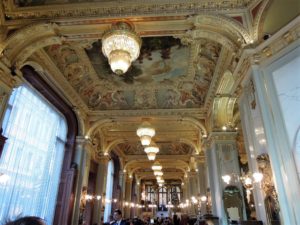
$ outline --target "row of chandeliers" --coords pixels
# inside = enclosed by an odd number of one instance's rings
[[[147,156],[150,161],[154,161],[156,157],[156,155],[159,151],[158,147],[152,139],[155,135],[155,130],[148,121],[144,121],[141,125],[137,130],[137,132],[136,132],[139,137],[141,141],[141,143],[144,147],[144,150],[147,155]],[[163,174],[162,169],[162,165],[157,161],[155,161],[152,167],[152,169],[157,180],[158,185],[161,186],[164,184]]]

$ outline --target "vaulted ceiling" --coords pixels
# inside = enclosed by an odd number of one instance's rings
[[[151,166],[136,135],[136,130],[143,120],[147,119],[157,131],[154,140],[161,150],[157,157],[164,166],[167,179],[183,179],[184,175],[192,168],[191,158],[196,157],[198,161],[204,160],[204,143],[209,131],[220,129],[223,125],[237,126],[239,122],[239,114],[236,102],[240,92],[240,84],[243,75],[242,70],[248,66],[241,58],[242,50],[250,48],[262,41],[262,21],[272,1],[258,0],[189,0],[185,1],[153,0],[95,0],[91,1],[73,0],[7,0],[2,2],[0,36],[3,43],[0,47],[2,53],[18,69],[27,64],[33,66],[56,91],[73,107],[79,118],[81,135],[87,135],[92,140],[96,156],[101,156],[113,151],[120,157],[121,163],[130,173],[134,173],[139,179],[154,178],[149,170]],[[116,21],[125,21],[131,24],[142,38],[141,54],[126,74],[119,76],[111,72],[108,62],[101,52],[101,39],[103,32],[109,29]]]

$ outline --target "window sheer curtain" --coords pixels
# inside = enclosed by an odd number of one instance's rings
[[[3,124],[4,135],[8,138],[4,148],[0,162],[0,173],[3,173],[9,178],[0,184],[0,222],[19,216],[23,216],[27,215],[38,216],[46,220],[47,225],[52,224],[54,214],[60,176],[64,154],[64,148],[66,140],[67,126],[64,117],[59,113],[43,98],[34,90],[26,86],[21,86],[15,90],[10,97]]]
[[[108,164],[107,180],[106,189],[106,195],[104,200],[105,202],[104,220],[104,222],[109,222],[109,215],[111,214],[112,202],[113,183],[114,169],[114,167],[113,162],[111,159]]]

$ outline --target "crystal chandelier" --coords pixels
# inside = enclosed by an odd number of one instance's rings
[[[161,171],[154,171],[154,176],[162,176],[163,174],[163,172]]]
[[[157,161],[153,163],[155,164],[152,165],[152,170],[155,171],[161,171],[162,169],[162,165]]]
[[[135,33],[133,27],[127,23],[123,22],[119,22],[114,24],[111,29],[105,32],[102,38],[102,50],[103,54],[107,57],[110,65],[113,72],[119,75],[126,73],[132,62],[136,60],[140,53],[141,42],[141,38]]]
[[[155,135],[155,131],[154,128],[152,128],[149,122],[146,121],[145,120],[137,130],[137,134],[140,138],[141,142],[143,146],[148,146],[151,142],[151,138]]]
[[[149,146],[148,144],[147,148],[146,146],[144,150],[145,151],[148,157],[148,159],[152,161],[155,160],[156,155],[159,151],[159,149],[155,143],[153,142],[151,142]]]
[[[233,173],[234,174],[230,174],[232,175],[227,174],[223,176],[222,177],[223,181],[227,184],[231,184],[229,183],[233,180],[235,182],[241,181],[243,185],[245,188],[250,190],[253,189],[253,184],[255,183],[259,183],[261,182],[263,178],[263,174],[259,172],[253,172],[255,173],[248,172],[250,173],[244,174],[241,176],[238,175]]]

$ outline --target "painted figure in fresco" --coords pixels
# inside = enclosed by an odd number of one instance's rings
[[[177,100],[178,94],[174,91],[170,89],[168,90],[167,91],[163,107],[165,108],[169,108],[175,105],[177,105]]]

